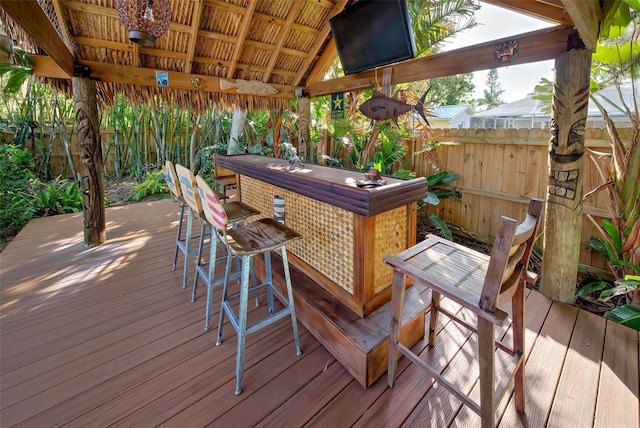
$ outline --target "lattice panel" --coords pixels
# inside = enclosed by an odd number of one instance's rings
[[[375,235],[375,270],[374,274],[375,282],[375,292],[378,293],[391,285],[393,277],[392,269],[383,262],[384,255],[394,255],[399,253],[407,248],[407,207],[403,206],[390,211],[385,212],[376,216]]]
[[[261,217],[273,217],[273,197],[277,195],[285,198],[285,224],[295,230],[302,235],[302,239],[293,242],[287,246],[287,251],[292,253],[313,267],[349,293],[353,294],[354,282],[353,213],[260,181],[245,176],[241,177],[241,196],[243,201],[261,211]]]

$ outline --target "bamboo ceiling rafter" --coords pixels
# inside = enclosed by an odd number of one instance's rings
[[[242,17],[242,22],[240,26],[231,61],[231,64],[228,69],[227,77],[233,78],[243,46],[247,34],[249,30],[252,19],[252,15],[255,10],[258,0],[249,0],[246,11]]]
[[[320,52],[322,46],[330,33],[330,28],[329,19],[342,11],[347,3],[347,0],[338,0],[330,11],[326,21],[319,32],[320,36],[316,38],[315,42],[309,53],[305,59],[302,66],[296,75],[294,82],[294,85],[300,85],[306,71],[312,63],[314,59]],[[310,75],[316,76],[317,80],[320,80],[331,64],[325,61],[319,69],[312,69]],[[332,37],[327,44],[333,45],[336,55],[335,44]],[[310,81],[312,82],[316,81],[316,79]],[[334,55],[332,59],[336,59]]]
[[[513,11],[518,12],[544,20],[553,22],[557,24],[571,26],[573,23],[571,16],[568,14],[560,0],[551,0],[531,2],[532,1],[512,0],[483,0],[483,2],[493,4]],[[581,3],[587,3],[582,0]]]
[[[64,13],[61,4],[61,0],[53,0],[52,2],[58,21],[60,24],[60,30],[62,34],[65,43],[69,48],[73,45],[69,37],[69,33],[68,28],[64,19]]]
[[[287,17],[280,31],[278,36],[268,64],[262,79],[265,83],[268,81],[280,54],[286,37],[290,30],[295,20],[303,6],[305,2],[299,1],[294,1],[292,6],[287,15]]]
[[[187,54],[184,67],[184,73],[191,73],[193,59],[195,51],[197,40],[198,31],[200,26],[200,21],[202,14],[202,10],[204,5],[203,0],[194,0],[192,18],[192,22],[190,35],[189,40],[189,45],[187,50]]]

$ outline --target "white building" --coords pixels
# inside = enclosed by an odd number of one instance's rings
[[[429,117],[429,122],[432,128],[470,128],[470,119],[475,113],[471,106],[467,104],[462,105],[444,106],[437,107],[429,112],[434,117]]]
[[[473,115],[470,120],[472,128],[550,128],[551,114],[543,111],[543,102],[529,97],[482,112]],[[631,127],[630,121],[621,107],[620,98],[614,85],[597,91],[594,96],[599,103],[603,105],[612,121],[619,127]],[[605,128],[605,122],[595,103],[590,98],[588,108],[586,128]],[[622,98],[631,109],[633,105],[631,82],[621,85]],[[635,84],[636,99],[640,100],[640,84]]]

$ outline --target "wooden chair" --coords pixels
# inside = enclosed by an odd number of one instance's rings
[[[538,277],[527,268],[544,202],[535,198],[530,203],[526,219],[519,226],[515,220],[505,217],[500,220],[491,255],[486,255],[434,235],[428,235],[424,241],[395,256],[385,256],[384,261],[395,269],[392,290],[392,312],[390,329],[388,383],[392,388],[396,375],[398,351],[425,370],[439,383],[482,417],[482,427],[494,427],[496,406],[514,378],[515,404],[518,411],[524,411],[525,402],[524,391],[524,297],[525,283],[534,283]],[[474,401],[418,356],[398,341],[401,324],[405,285],[409,278],[432,289],[432,305],[430,313],[429,345],[434,347],[436,338],[438,314],[442,313],[465,327],[478,334],[480,390],[480,404]],[[509,315],[499,308],[510,300],[512,305],[513,331],[513,348],[495,341],[494,325],[502,326]],[[513,356],[513,373],[495,388],[495,353],[497,347]],[[442,297],[447,297],[477,315],[477,328],[439,305]]]
[[[228,187],[234,187],[237,183],[236,176],[235,172],[229,169],[218,166],[218,154],[214,153],[213,155],[214,173],[214,186],[215,190],[220,192],[226,196],[228,196],[226,192]]]
[[[219,241],[226,246],[229,256],[227,260],[218,327],[216,345],[220,345],[222,340],[222,327],[225,314],[229,317],[238,337],[236,363],[236,396],[241,393],[241,382],[243,375],[245,342],[246,336],[259,330],[286,316],[291,317],[295,346],[297,356],[301,355],[293,294],[286,249],[288,243],[301,238],[300,234],[271,218],[264,218],[236,228],[230,228],[225,211],[209,186],[199,175],[197,181],[200,194],[204,204],[204,212],[209,223],[219,236]],[[266,288],[269,314],[261,319],[248,323],[248,294]],[[271,251],[281,251],[287,296],[283,295],[273,283],[270,255]],[[260,254],[264,255],[266,282],[249,287],[249,280],[253,257]],[[239,294],[230,295],[228,290],[232,257],[241,257],[242,274]],[[275,312],[273,296],[274,292],[286,306]],[[233,309],[231,301],[239,297],[239,305],[237,313]]]

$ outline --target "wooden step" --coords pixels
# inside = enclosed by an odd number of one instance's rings
[[[297,318],[353,376],[364,387],[368,387],[387,371],[388,359],[388,334],[391,312],[389,302],[364,318],[360,317],[290,262],[290,270],[296,308]],[[424,315],[430,301],[428,293],[421,295],[422,288],[416,285],[409,288],[405,294],[404,317],[400,340],[405,346],[410,347],[423,337],[425,324]],[[274,284],[281,292],[286,293],[281,257],[277,254],[272,253],[272,264]],[[264,263],[262,257],[255,257],[254,265],[259,278],[264,281]]]

